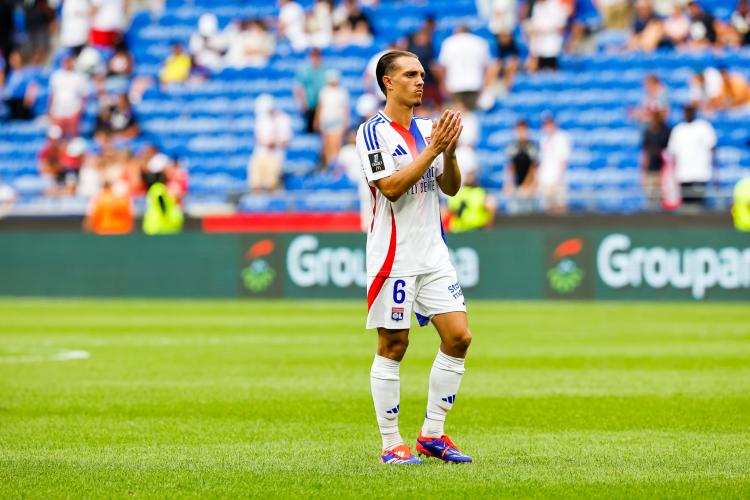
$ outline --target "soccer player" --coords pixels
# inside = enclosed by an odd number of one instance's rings
[[[423,327],[431,320],[442,340],[430,374],[426,419],[416,443],[417,451],[424,456],[437,458],[447,462],[471,462],[472,458],[462,453],[444,432],[444,422],[455,401],[464,370],[464,359],[471,340],[463,294],[450,260],[440,220],[438,189],[452,197],[462,184],[455,151],[462,128],[460,112],[445,111],[437,122],[413,115],[414,108],[421,104],[425,72],[417,57],[410,52],[392,51],[381,56],[376,67],[377,82],[386,97],[385,108],[359,127],[356,140],[357,149],[374,201],[374,217],[368,234],[366,254],[368,285],[368,305],[367,328],[378,328],[377,351],[371,369],[371,387],[377,421],[382,437],[381,463],[414,464],[422,463],[404,442],[399,432],[398,417],[400,406],[400,363],[407,349],[411,310]]]

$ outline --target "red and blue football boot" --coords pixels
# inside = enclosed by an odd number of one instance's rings
[[[447,463],[470,463],[473,461],[471,457],[461,452],[458,448],[452,441],[449,436],[445,435],[438,437],[425,437],[420,434],[416,443],[417,451],[423,456],[437,458]]]
[[[413,455],[409,446],[402,444],[388,450],[383,451],[381,458],[381,463],[386,464],[423,464],[422,460]]]

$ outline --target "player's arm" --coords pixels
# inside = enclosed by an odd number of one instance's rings
[[[456,126],[452,132],[451,139],[443,154],[444,169],[442,175],[439,175],[436,180],[443,193],[449,196],[455,196],[458,192],[461,186],[461,174],[458,165],[456,155],[456,150],[459,138],[463,127],[460,120],[460,113],[458,113]]]
[[[437,123],[433,125],[430,143],[417,158],[404,168],[388,176],[374,181],[375,185],[389,201],[395,202],[417,182],[440,154],[444,152],[457,138],[460,133],[460,116],[454,111],[445,111]],[[455,156],[455,149],[452,154]],[[460,173],[459,180],[460,186]]]

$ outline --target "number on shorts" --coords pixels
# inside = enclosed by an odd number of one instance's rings
[[[393,299],[394,303],[398,304],[402,304],[405,300],[406,296],[404,289],[406,284],[404,280],[396,280],[394,284],[393,293]]]

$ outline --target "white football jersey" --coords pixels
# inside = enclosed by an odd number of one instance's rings
[[[362,167],[374,199],[373,220],[368,235],[366,251],[367,277],[394,277],[415,276],[437,270],[450,264],[448,249],[445,242],[440,213],[437,178],[443,173],[443,155],[438,156],[419,181],[395,202],[390,202],[374,185],[375,181],[389,176],[411,163],[429,143],[433,120],[413,116],[409,130],[390,120],[382,111],[359,127],[356,139],[356,145]]]

